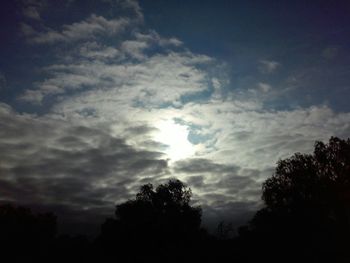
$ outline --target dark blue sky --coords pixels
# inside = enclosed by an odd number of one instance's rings
[[[347,102],[349,78],[348,74],[350,37],[350,5],[345,1],[309,1],[305,2],[283,1],[205,1],[140,1],[145,21],[143,27],[152,28],[165,37],[176,37],[182,40],[189,50],[217,58],[227,63],[227,73],[231,82],[228,89],[246,90],[257,81],[267,82],[279,89],[287,85],[287,78],[293,74],[302,76],[297,89],[289,92],[287,97],[269,99],[265,106],[269,107],[288,108],[298,106],[307,106],[326,103],[337,111],[349,111],[349,106]],[[55,56],[52,52],[52,47],[28,45],[20,31],[21,24],[27,22],[32,25],[39,25],[38,21],[33,21],[20,12],[23,4],[19,1],[4,1],[1,13],[1,56],[0,69],[6,80],[6,84],[12,88],[1,92],[1,97],[16,103],[14,99],[24,88],[43,77],[33,70],[51,63]],[[74,1],[70,3],[53,3],[45,4],[41,15],[46,24],[54,27],[79,21],[85,18],[91,12],[111,18],[121,12],[116,8],[112,10],[107,2],[87,1]],[[261,60],[272,60],[281,64],[278,74],[261,76],[256,65]]]
[[[350,109],[347,100],[349,93],[340,96],[339,92],[349,85],[350,78],[348,72],[349,68],[350,24],[350,4],[346,1],[215,1],[190,1],[186,2],[172,1],[141,1],[140,3],[144,10],[146,23],[161,34],[170,36],[174,35],[185,41],[187,46],[192,50],[222,59],[231,66],[230,77],[232,81],[232,88],[244,89],[257,77],[256,64],[258,59],[275,60],[284,65],[278,75],[265,77],[261,81],[268,81],[277,86],[284,86],[287,77],[292,73],[310,75],[300,84],[301,94],[292,94],[283,101],[273,101],[280,107],[298,105],[302,106],[315,104],[330,103],[335,110],[346,111]],[[334,56],[328,59],[321,55],[327,53],[327,48]],[[307,99],[305,95],[312,97]]]

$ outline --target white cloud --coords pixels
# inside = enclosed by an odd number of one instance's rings
[[[150,46],[145,42],[133,40],[127,40],[122,43],[121,48],[122,52],[123,52],[133,58],[139,59],[141,60],[146,58],[146,56],[143,51],[148,47]]]
[[[235,106],[232,102],[222,103],[196,105],[192,105],[187,113],[187,119],[195,123],[199,123],[208,129],[216,131],[215,136],[214,144],[210,146],[211,151],[204,156],[222,163],[230,163],[238,165],[242,167],[261,170],[274,166],[276,161],[280,158],[285,158],[290,156],[296,152],[311,152],[315,140],[326,140],[333,135],[344,137],[349,136],[349,126],[346,120],[350,120],[350,114],[345,113],[341,114],[336,114],[329,108],[325,106],[285,111],[270,111],[262,109],[249,110]]]
[[[261,60],[259,61],[259,65],[258,69],[261,70],[259,71],[265,74],[269,74],[274,72],[282,65],[279,62],[271,60]]]
[[[33,43],[40,44],[62,42],[70,42],[85,39],[92,39],[98,36],[108,35],[109,36],[116,34],[124,30],[129,25],[131,21],[126,18],[113,19],[109,20],[101,16],[93,14],[85,20],[68,25],[63,25],[61,30],[57,31],[49,28],[44,32],[36,31],[35,34],[31,34],[29,41]]]
[[[28,102],[35,104],[41,104],[42,101],[44,97],[44,95],[43,91],[39,90],[26,90],[23,94],[18,97],[18,99],[23,101]]]
[[[26,101],[40,102],[45,96],[52,95],[63,94],[67,91],[72,90],[84,89],[88,87],[92,88],[105,89],[111,98],[115,97],[122,98],[130,103],[139,103],[150,106],[159,105],[165,103],[177,103],[182,96],[200,92],[208,89],[207,82],[207,75],[205,71],[197,68],[197,65],[204,67],[212,62],[210,58],[202,55],[197,55],[187,52],[168,53],[163,55],[157,54],[145,59],[138,49],[141,47],[127,41],[122,43],[122,48],[118,50],[112,49],[108,51],[123,54],[131,52],[132,48],[137,50],[132,54],[142,60],[135,63],[126,61],[118,62],[113,63],[86,59],[81,60],[79,64],[72,63],[67,65],[63,64],[53,65],[45,69],[53,76],[38,84],[38,90],[27,90],[20,98]],[[91,51],[84,52],[84,56],[89,53],[91,56]],[[106,47],[99,52],[106,52]]]
[[[316,106],[286,110],[269,110],[263,107],[263,95],[270,95],[272,87],[263,81],[253,85],[244,97],[224,90],[229,83],[221,70],[213,70],[222,64],[209,56],[188,51],[182,42],[176,38],[164,38],[154,31],[141,29],[127,18],[121,18],[109,20],[100,16],[92,15],[85,20],[69,25],[63,25],[61,30],[50,29],[40,34],[28,25],[22,24],[22,30],[32,42],[60,44],[80,40],[79,45],[63,51],[56,61],[41,71],[45,73],[45,78],[35,84],[37,89],[28,89],[22,94],[21,99],[33,103],[40,103],[47,98],[53,99],[54,103],[48,113],[40,117],[18,114],[5,105],[0,106],[3,142],[13,150],[6,156],[5,171],[17,171],[22,177],[31,176],[30,172],[46,171],[45,163],[62,165],[57,173],[67,179],[69,172],[81,179],[80,174],[98,172],[97,167],[101,168],[102,178],[94,177],[86,187],[98,192],[101,199],[110,202],[114,199],[113,190],[105,187],[112,183],[121,188],[122,198],[126,197],[130,192],[127,188],[133,189],[154,173],[152,180],[164,180],[172,174],[192,184],[195,196],[204,206],[210,205],[213,209],[240,209],[246,204],[255,209],[259,203],[260,183],[271,175],[277,159],[289,157],[296,152],[311,152],[315,140],[326,140],[333,135],[343,137],[350,136],[350,113],[335,113],[328,106]],[[183,145],[194,148],[187,151],[189,158],[175,162],[167,162],[166,148],[177,143],[168,142],[159,137],[161,122],[171,123],[180,129]],[[273,73],[281,66],[279,62],[268,60],[260,60],[258,69],[265,74]],[[122,1],[125,6],[134,10],[142,17],[141,10],[136,1]],[[105,42],[98,37],[114,34],[113,44]],[[191,101],[181,100],[195,94],[202,95]],[[40,153],[33,162],[29,161],[34,153]],[[124,163],[113,163],[121,157]],[[98,160],[103,160],[104,167],[99,166]],[[196,143],[190,140],[191,135],[197,139]],[[131,30],[119,34],[129,26]],[[71,156],[72,160],[67,160],[64,156]],[[28,172],[24,174],[23,163]],[[78,164],[72,163],[73,157]],[[90,199],[86,203],[97,201]],[[131,172],[137,174],[133,178]]]
[[[149,32],[145,34],[144,33],[136,32],[135,35],[136,39],[140,41],[147,42],[152,44],[156,43],[160,46],[164,47],[165,46],[173,46],[177,47],[182,45],[184,43],[178,39],[174,37],[168,38],[161,37],[157,32],[153,30],[149,30]]]
[[[79,49],[79,55],[84,58],[94,59],[99,60],[110,59],[115,58],[120,56],[120,51],[114,47],[102,45],[96,42],[89,42],[82,44]]]
[[[258,85],[259,90],[263,92],[263,93],[267,93],[268,92],[272,89],[271,85],[267,84],[268,83],[259,82]]]
[[[98,37],[104,34],[112,34],[122,30],[127,26],[131,26],[131,20],[123,18],[108,20],[101,16],[91,15],[88,19],[69,25],[64,25],[62,31],[55,31],[50,29],[45,33],[37,33],[30,25],[22,24],[22,32],[29,37],[31,41],[39,43],[84,40],[76,47],[65,49],[58,55],[57,60],[61,62],[47,67],[43,70],[49,75],[46,79],[40,82],[34,83],[36,89],[27,90],[18,98],[24,101],[35,103],[41,103],[43,99],[49,96],[63,95],[67,92],[72,90],[98,89],[108,89],[110,93],[120,97],[125,96],[129,99],[129,103],[139,103],[152,106],[169,103],[180,106],[180,97],[204,91],[208,88],[206,84],[209,80],[206,72],[198,67],[206,67],[214,61],[207,56],[194,54],[180,47],[183,43],[174,37],[168,38],[161,37],[155,30],[148,30],[141,32],[135,23],[133,31],[123,33],[123,38],[114,35],[114,45],[108,45]],[[158,48],[160,52],[147,51]]]
[[[254,101],[239,101],[234,99],[218,100],[220,99],[210,100],[204,103],[188,103],[179,108],[170,107],[162,108],[156,108],[148,107],[147,110],[142,106],[131,103],[134,95],[130,96],[118,90],[102,90],[96,91],[92,90],[66,100],[56,105],[54,109],[55,113],[66,118],[85,118],[80,113],[89,108],[94,110],[96,120],[101,119],[115,123],[114,128],[116,132],[120,129],[118,123],[122,125],[131,125],[132,121],[145,123],[151,127],[160,120],[168,120],[179,119],[185,122],[188,127],[194,126],[200,128],[200,134],[205,135],[205,139],[193,147],[196,151],[196,156],[209,159],[224,164],[234,164],[249,169],[263,170],[272,168],[279,158],[286,158],[296,152],[309,152],[312,148],[315,140],[326,140],[333,135],[344,137],[349,136],[350,130],[348,123],[350,119],[350,114],[344,113],[336,113],[326,106],[317,106],[283,111],[267,110],[263,108],[261,104]]]

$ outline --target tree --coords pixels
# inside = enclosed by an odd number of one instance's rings
[[[222,221],[218,224],[216,234],[219,239],[222,240],[227,240],[233,235],[234,231],[234,229],[232,223],[227,223],[224,221]]]
[[[342,225],[342,229],[349,229],[350,193],[350,139],[346,140],[342,140],[333,136],[326,145],[322,142],[315,142],[315,149],[312,155],[298,153],[288,159],[279,161],[275,173],[271,178],[267,179],[263,185],[263,193],[262,198],[269,210],[284,210],[292,213],[297,210],[313,209],[322,210],[323,216],[326,216],[333,220],[337,225]]]
[[[25,259],[29,257],[37,257],[42,256],[47,253],[50,246],[54,240],[56,232],[56,216],[51,213],[33,213],[29,208],[7,204],[0,204],[0,245],[2,253],[2,257],[7,256],[11,256],[12,260],[20,258]]]
[[[136,198],[116,206],[115,219],[107,219],[102,228],[100,239],[107,250],[113,248],[117,243],[126,251],[132,247],[140,252],[149,253],[156,250],[161,251],[167,251],[172,247],[186,247],[197,239],[201,231],[200,227],[201,221],[201,208],[192,206],[190,203],[192,194],[191,189],[178,180],[170,180],[168,183],[159,185],[155,190],[152,184],[147,184],[142,186],[136,196]]]
[[[270,241],[274,239],[284,246],[289,243],[289,248],[296,247],[306,249],[303,253],[320,253],[324,255],[325,251],[338,251],[347,244],[346,240],[350,237],[350,141],[332,137],[327,144],[320,142],[316,142],[313,154],[303,154],[297,153],[290,158],[278,162],[274,175],[266,180],[263,185],[262,198],[265,204],[264,208],[257,212],[250,225],[250,229],[255,233],[260,233],[263,238],[269,236]]]

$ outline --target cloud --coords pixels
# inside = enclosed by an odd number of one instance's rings
[[[117,48],[100,44],[96,42],[88,42],[86,43],[81,45],[78,52],[79,55],[84,58],[99,60],[107,60],[119,57],[120,56],[120,52]]]
[[[179,108],[171,106],[160,108],[145,108],[141,105],[131,103],[133,96],[118,96],[118,93],[107,90],[93,91],[93,90],[65,100],[55,105],[54,112],[67,118],[84,118],[83,110],[88,107],[92,108],[96,119],[101,118],[112,122],[116,120],[123,122],[132,119],[136,122],[144,122],[151,126],[161,120],[181,120],[190,130],[194,136],[199,136],[195,146],[197,158],[206,158],[211,160],[215,163],[234,164],[241,167],[261,170],[273,167],[279,158],[285,158],[296,152],[307,152],[311,150],[315,140],[326,140],[333,135],[344,137],[349,136],[349,127],[347,123],[350,117],[348,113],[337,113],[326,106],[315,106],[307,108],[300,108],[289,110],[272,110],[264,109],[262,105],[255,101],[244,101],[232,99],[222,100],[209,100],[205,102],[188,103]],[[114,129],[118,130],[116,123]]]
[[[203,219],[203,224],[207,226],[212,233],[217,234],[217,227],[220,222],[231,223],[234,229],[232,230],[236,231],[238,227],[247,223],[254,215],[257,210],[261,208],[261,205],[259,205],[255,202],[223,202],[216,206],[206,205],[202,205],[203,212],[206,216]]]
[[[67,93],[71,95],[71,91],[86,90],[97,87],[110,90],[110,92],[118,93],[118,97],[132,97],[132,103],[151,105],[168,103],[180,105],[182,97],[206,91],[209,87],[205,84],[210,81],[207,73],[202,68],[214,65],[214,60],[207,56],[193,53],[182,47],[182,42],[174,37],[166,38],[161,36],[153,30],[142,29],[141,20],[135,20],[124,15],[110,19],[92,13],[86,20],[61,26],[61,30],[55,30],[45,26],[45,31],[38,31],[28,24],[22,23],[21,30],[31,43],[43,44],[48,43],[54,44],[52,48],[59,51],[54,59],[50,61],[49,65],[40,70],[49,76],[43,80],[34,83],[34,89],[26,89],[18,98],[24,101],[39,104],[47,98],[63,96]],[[138,10],[136,2],[132,1],[117,1],[122,8],[134,8]],[[113,35],[113,44],[105,39]],[[67,49],[65,45],[76,44]],[[51,57],[51,53],[46,55]]]
[[[134,194],[135,188],[139,188],[138,180],[147,178],[160,177],[168,175],[168,164],[161,152],[141,150],[127,144],[125,139],[113,136],[109,133],[110,128],[107,124],[97,127],[74,124],[61,120],[48,117],[40,117],[32,115],[15,113],[7,104],[0,104],[0,111],[1,126],[0,133],[0,145],[2,152],[0,167],[2,191],[2,200],[10,200],[23,204],[62,205],[75,210],[81,209],[85,210],[111,207],[113,203],[125,200]],[[149,132],[146,128],[140,128],[136,131],[145,135]]]
[[[198,159],[189,159],[177,162],[176,163],[174,168],[175,172],[180,172],[188,174],[198,174],[196,173],[203,174],[221,174],[234,173],[236,172],[238,168],[233,165],[223,165],[216,163],[215,163],[211,160],[206,159],[202,159],[196,158]]]
[[[25,23],[20,23],[20,30],[22,34],[26,37],[31,37],[37,34],[37,33],[33,27]]]
[[[236,105],[231,100],[225,103],[221,102],[202,104],[195,104],[189,105],[183,118],[190,123],[203,126],[204,131],[209,130],[216,131],[214,134],[215,137],[214,144],[210,145],[211,152],[210,157],[213,160],[220,160],[220,162],[237,164],[242,167],[263,169],[273,166],[276,161],[280,158],[285,158],[291,155],[295,152],[307,152],[311,150],[315,140],[327,140],[330,136],[334,135],[342,137],[348,136],[349,132],[349,127],[345,121],[350,118],[349,113],[336,113],[326,106],[315,106],[305,109],[301,108],[293,110],[286,110],[276,111],[265,110],[257,105],[255,109],[253,107],[249,108]]]
[[[176,162],[173,167],[174,173],[184,177],[187,182],[192,186],[199,200],[206,200],[205,204],[211,204],[219,202],[226,202],[234,200],[238,202],[249,201],[254,201],[258,202],[259,198],[261,185],[259,179],[261,171],[257,170],[243,168],[237,165],[213,162],[213,160],[201,158],[195,158],[193,159],[188,159]],[[219,193],[219,197],[215,195]]]
[[[78,10],[82,9],[78,1],[63,0],[60,5],[44,0],[30,0],[26,1],[22,1],[22,13],[26,19],[20,23],[20,28],[23,35],[30,44],[48,44],[53,45],[58,43],[69,44],[86,40],[90,40],[101,38],[115,37],[117,34],[121,34],[132,25],[143,24],[143,15],[140,7],[137,1],[132,0],[104,1],[94,0],[90,1],[88,6],[94,11],[81,21],[76,21],[70,24],[64,24],[60,26],[53,26],[47,23],[47,19],[41,19],[41,12],[55,9],[55,13],[69,13],[71,9],[75,8]],[[78,17],[82,12],[78,11],[76,17]],[[70,20],[66,18],[64,20]]]
[[[252,79],[244,92],[232,89],[224,63],[206,55],[190,51],[183,42],[175,37],[163,37],[143,24],[142,10],[136,1],[107,1],[112,5],[125,8],[132,13],[107,18],[96,13],[80,21],[53,29],[46,26],[40,27],[30,24],[22,24],[22,33],[34,44],[52,44],[41,50],[43,58],[49,57],[45,66],[38,70],[37,81],[20,95],[20,102],[41,103],[50,107],[40,108],[41,115],[20,114],[3,103],[0,108],[0,144],[4,151],[0,166],[6,199],[25,201],[58,207],[65,206],[71,213],[82,207],[88,212],[105,212],[115,202],[121,202],[132,196],[141,184],[149,182],[156,184],[174,176],[188,183],[193,190],[195,202],[204,208],[205,221],[215,221],[218,217],[247,219],[261,204],[261,183],[272,174],[277,161],[298,152],[306,153],[312,151],[315,140],[327,140],[331,136],[348,137],[350,133],[350,113],[339,113],[323,103],[305,107],[269,108],[264,99],[278,89],[272,81]],[[185,138],[186,145],[193,148],[190,158],[174,161],[165,153],[170,146],[159,138],[161,122],[179,125],[187,132]],[[273,60],[260,60],[257,69],[264,74],[273,74],[281,67],[281,63]],[[287,84],[280,89],[289,89]]]
[[[148,44],[145,42],[134,40],[129,40],[122,43],[121,50],[126,54],[134,58],[139,59],[141,60],[146,58],[146,55],[142,51],[148,47]]]
[[[32,6],[30,6],[26,8],[23,11],[23,13],[25,16],[30,18],[39,20],[40,19],[40,15],[36,7]]]
[[[111,36],[121,32],[130,24],[130,20],[126,18],[113,19],[109,20],[101,16],[93,14],[85,20],[68,25],[63,25],[61,30],[57,31],[49,28],[44,32],[40,32],[36,31],[31,34],[29,40],[30,42],[38,44],[50,44],[58,42],[67,42],[71,43],[73,41],[88,39],[92,39],[98,36],[105,36],[103,35]],[[26,28],[28,29],[28,25]]]
[[[259,90],[263,92],[264,93],[266,93],[270,91],[272,87],[270,87],[272,86],[266,83],[260,82],[259,81],[258,86]]]
[[[151,151],[163,151],[167,146],[157,142],[155,126],[158,121],[163,120],[179,121],[203,137],[194,144],[195,154],[189,159],[169,164],[170,176],[175,176],[187,182],[193,189],[197,203],[209,208],[211,218],[222,215],[222,210],[234,207],[234,203],[248,204],[245,213],[238,209],[245,219],[251,209],[261,206],[261,183],[272,174],[276,163],[281,158],[286,158],[297,152],[311,152],[315,140],[327,140],[331,136],[347,137],[350,133],[349,123],[350,117],[349,113],[337,113],[325,105],[285,110],[266,109],[260,101],[248,97],[244,100],[235,97],[235,93],[229,94],[225,97],[213,95],[204,101],[182,103],[180,107],[172,102],[180,97],[176,92],[181,91],[182,95],[208,90],[213,84],[220,95],[222,79],[211,78],[209,69],[204,66],[214,62],[210,57],[181,51],[163,54],[151,54],[143,53],[148,59],[140,58],[132,62],[121,59],[117,65],[108,64],[101,60],[90,62],[86,64],[54,65],[50,68],[61,80],[53,78],[46,81],[55,81],[60,84],[66,71],[75,76],[88,72],[85,76],[98,81],[97,88],[83,90],[56,103],[52,109],[52,113],[67,120],[78,120],[87,122],[91,125],[96,122],[106,122],[113,123],[112,128],[114,134],[122,135],[129,144]],[[261,82],[262,91],[269,91],[268,84]],[[148,135],[142,135],[146,130]],[[75,83],[73,87],[80,87]]]
[[[177,47],[183,45],[183,42],[176,38],[175,37],[165,38],[159,35],[156,31],[150,29],[148,33],[143,33],[137,32],[136,31],[135,36],[138,41],[146,42],[152,44],[156,44],[162,47],[170,46],[174,46]]]
[[[279,62],[271,60],[261,60],[260,59],[258,68],[260,72],[266,74],[270,74],[276,71],[281,65]]]
[[[86,90],[86,88],[91,88],[98,87],[103,94],[110,93],[110,97],[120,98],[131,103],[139,103],[150,106],[166,103],[179,103],[182,96],[202,92],[208,89],[207,82],[207,75],[205,71],[198,68],[197,65],[203,67],[211,64],[211,58],[201,55],[197,55],[187,52],[171,52],[167,54],[157,54],[144,59],[146,55],[134,50],[144,46],[135,45],[135,43],[123,42],[120,54],[131,53],[142,61],[132,62],[118,61],[111,63],[108,61],[98,60],[91,61],[88,59],[82,58],[75,63],[65,64],[60,64],[49,66],[46,70],[52,77],[45,80],[37,84],[39,89],[26,91],[20,97],[21,100],[39,103],[47,96],[60,95],[70,90]],[[91,95],[95,98],[99,92],[95,90]],[[91,52],[85,50],[85,56],[91,56]],[[105,53],[107,49],[101,49],[98,54]],[[114,51],[108,50],[118,56],[119,51]]]
[[[143,15],[142,10],[140,6],[138,1],[136,0],[116,0],[115,3],[118,7],[121,7],[129,11],[134,15],[140,20],[143,20]],[[113,0],[111,0],[112,3],[113,5]]]
[[[35,20],[41,20],[41,13],[43,9],[47,6],[47,4],[45,0],[28,0],[24,1],[21,1],[22,9],[22,13],[24,17]]]

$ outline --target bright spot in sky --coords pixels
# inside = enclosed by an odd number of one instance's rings
[[[187,126],[176,123],[172,120],[168,120],[166,121],[162,121],[156,124],[158,131],[155,135],[155,140],[164,144],[168,146],[165,152],[167,154],[171,161],[178,161],[176,160],[187,158],[194,154],[195,150],[193,145],[188,140],[189,131]]]

